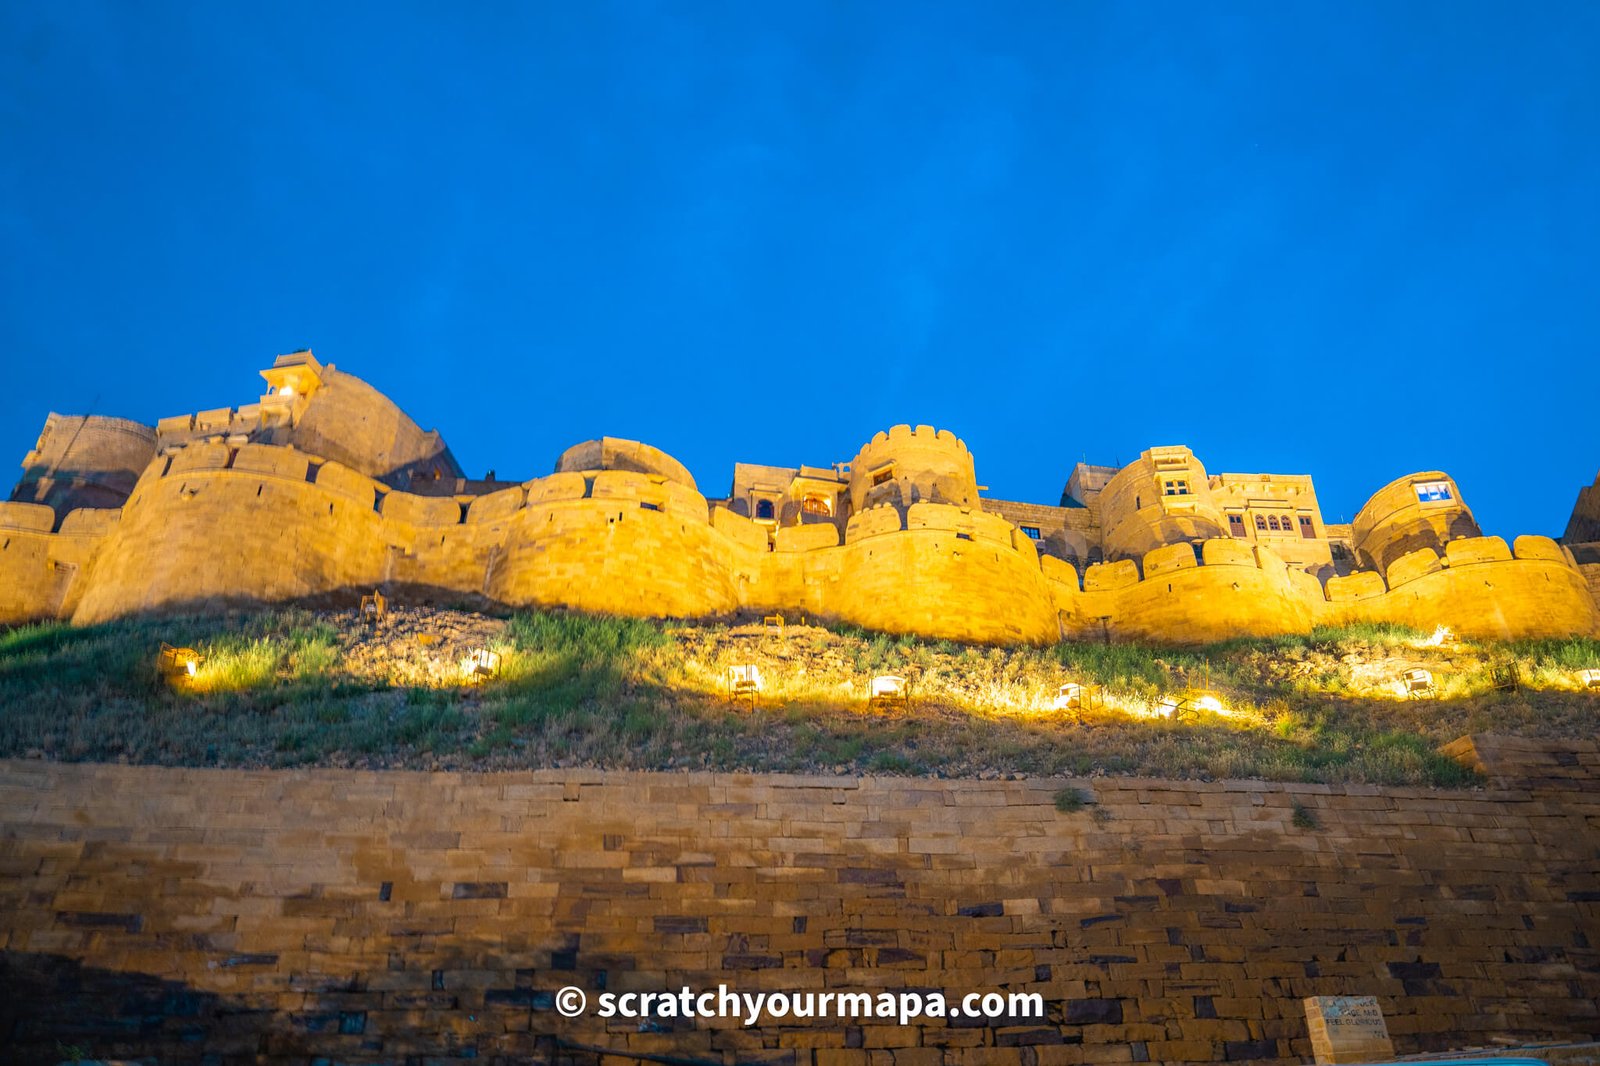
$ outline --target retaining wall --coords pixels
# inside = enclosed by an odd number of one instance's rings
[[[1055,1063],[1305,1061],[1311,1053],[1299,999],[1328,993],[1377,995],[1399,1053],[1517,1040],[1600,1038],[1600,754],[1591,742],[1558,749],[1481,738],[1456,744],[1458,755],[1492,773],[1487,789],[1459,791],[1115,779],[1072,783],[1093,792],[1097,805],[1065,815],[1052,802],[1064,782],[547,772],[497,774],[220,771],[0,762],[0,1034],[17,1062],[58,1062],[57,1040],[106,1056],[153,1055],[166,1062],[626,1061],[621,1056],[778,1066],[1048,1066]],[[723,982],[741,991],[1038,991],[1048,1016],[983,1024],[768,1021],[754,1029],[727,1022],[564,1020],[552,996],[565,985],[612,992],[715,988]]]

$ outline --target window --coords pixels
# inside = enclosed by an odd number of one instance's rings
[[[1172,496],[1189,494],[1189,488],[1187,480],[1181,479],[1165,480],[1165,495]]]
[[[1419,502],[1446,501],[1452,499],[1449,484],[1445,482],[1428,482],[1424,483],[1415,483],[1414,486]]]
[[[832,516],[832,503],[826,496],[815,494],[809,494],[802,500],[802,512],[809,514],[827,516]]]
[[[1230,534],[1236,537],[1241,537],[1245,535],[1246,529],[1243,515],[1231,512],[1228,516]]]
[[[892,468],[887,468],[874,474],[872,481],[873,486],[878,486],[889,482],[894,476]]]
[[[1298,518],[1301,536],[1306,539],[1315,539],[1315,532],[1313,520],[1308,516],[1303,515]]]
[[[774,506],[771,500],[760,500],[756,502],[755,517],[759,520],[772,520],[774,517]]]
[[[1274,515],[1269,515],[1267,519],[1267,525],[1269,530],[1273,532],[1278,532],[1280,529],[1278,518]]]
[[[1268,527],[1266,520],[1262,515],[1255,515],[1255,524],[1258,531],[1266,531]]]
[[[1020,527],[1022,532],[1029,538],[1037,541],[1042,539],[1041,531],[1039,527],[1027,526],[1025,525]]]

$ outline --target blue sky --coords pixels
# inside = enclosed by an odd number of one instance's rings
[[[647,440],[684,460],[710,495],[726,491],[734,461],[830,464],[897,421],[947,426],[969,441],[992,496],[1054,503],[1075,461],[1126,462],[1151,445],[1189,443],[1213,472],[1313,473],[1327,520],[1347,519],[1377,487],[1414,469],[1448,469],[1489,532],[1560,534],[1576,493],[1600,467],[1593,391],[1600,335],[1600,6],[1592,3],[1088,4],[150,4],[12,0],[0,8],[0,308],[11,381],[0,397],[0,450],[20,461],[49,410],[156,417],[253,400],[273,354],[304,346],[378,386],[447,440],[472,475],[541,476],[566,445],[604,434]]]

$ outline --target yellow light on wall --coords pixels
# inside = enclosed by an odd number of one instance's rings
[[[501,655],[487,648],[474,648],[461,663],[461,671],[464,679],[475,682],[493,678],[498,675],[501,663]]]
[[[204,657],[193,648],[185,647],[178,647],[162,642],[158,658],[158,669],[165,679],[176,682],[193,680]]]
[[[278,395],[285,397],[293,397],[295,394],[295,390],[292,385],[286,385],[281,386],[278,390]]]

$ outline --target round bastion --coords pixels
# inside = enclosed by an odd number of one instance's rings
[[[1391,563],[1412,552],[1427,548],[1443,553],[1446,545],[1453,540],[1479,536],[1481,532],[1471,512],[1464,503],[1455,480],[1441,470],[1416,472],[1396,479],[1375,493],[1352,520],[1352,540],[1356,556],[1363,567],[1385,573]]]
[[[964,442],[951,432],[927,426],[898,425],[877,434],[853,458],[848,489],[853,514],[883,503],[892,503],[903,510],[918,502],[933,502],[965,507],[980,506],[973,458]]]

